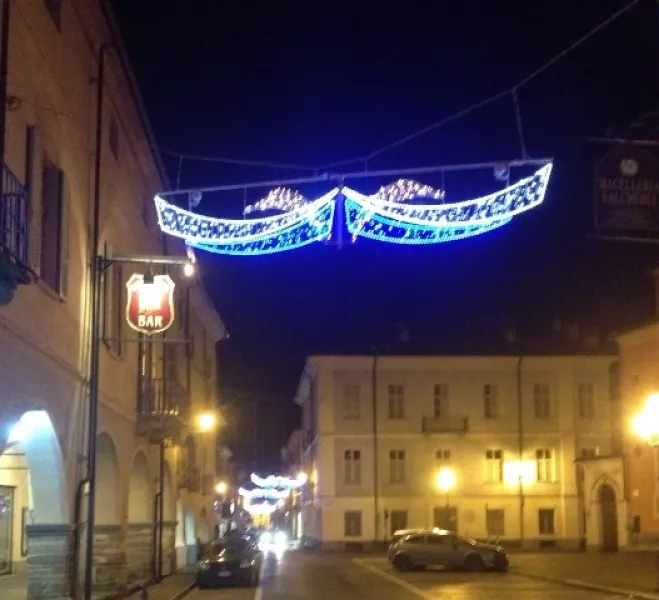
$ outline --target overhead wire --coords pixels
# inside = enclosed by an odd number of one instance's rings
[[[244,166],[313,172],[317,173],[333,168],[362,163],[368,171],[368,161],[452,122],[508,96],[512,97],[515,114],[515,120],[522,158],[529,157],[524,137],[518,91],[555,64],[638,4],[642,0],[632,0],[598,24],[581,37],[513,85],[487,97],[405,136],[376,149],[365,155],[320,165],[307,165],[257,160],[238,159],[230,157],[181,153],[158,145],[155,150],[190,161],[213,162]]]

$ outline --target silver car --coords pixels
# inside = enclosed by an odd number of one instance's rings
[[[450,569],[473,571],[508,571],[509,559],[504,549],[498,546],[482,543],[446,530],[435,530],[427,532],[417,532],[404,536],[391,546],[388,553],[389,562],[399,571],[413,570],[430,566],[439,566]]]

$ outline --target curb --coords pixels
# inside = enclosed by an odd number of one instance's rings
[[[519,570],[511,570],[511,572],[528,578],[549,582],[561,584],[566,586],[604,593],[617,596],[623,596],[630,599],[649,600],[659,600],[659,594],[655,593],[637,591],[611,587],[594,584],[584,581],[572,579],[565,579],[545,576]]]
[[[196,583],[192,583],[180,591],[169,600],[181,600],[191,593],[195,588],[196,587]]]

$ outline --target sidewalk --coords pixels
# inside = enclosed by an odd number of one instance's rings
[[[153,585],[148,588],[148,600],[179,600],[185,597],[192,589],[194,585],[196,570],[194,567],[187,567],[182,570],[165,578],[162,582]],[[136,592],[127,597],[131,600],[139,600],[140,596],[140,592]]]
[[[651,600],[659,600],[659,552],[622,552],[615,554],[595,553],[568,553],[510,554],[511,571],[532,577],[550,580],[569,585]]]

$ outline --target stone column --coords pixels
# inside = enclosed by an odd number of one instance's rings
[[[130,523],[128,526],[126,543],[127,581],[131,583],[138,581],[152,579],[153,575],[153,568],[156,558],[153,554],[153,535],[154,525],[150,522],[145,523]]]
[[[114,592],[123,588],[126,583],[126,558],[122,546],[122,529],[120,525],[99,525],[95,527],[94,536],[93,579],[94,590],[100,592]]]
[[[60,600],[69,599],[70,559],[71,543],[73,528],[70,524],[26,524],[28,557],[27,562],[27,577],[28,581],[27,600]]]

